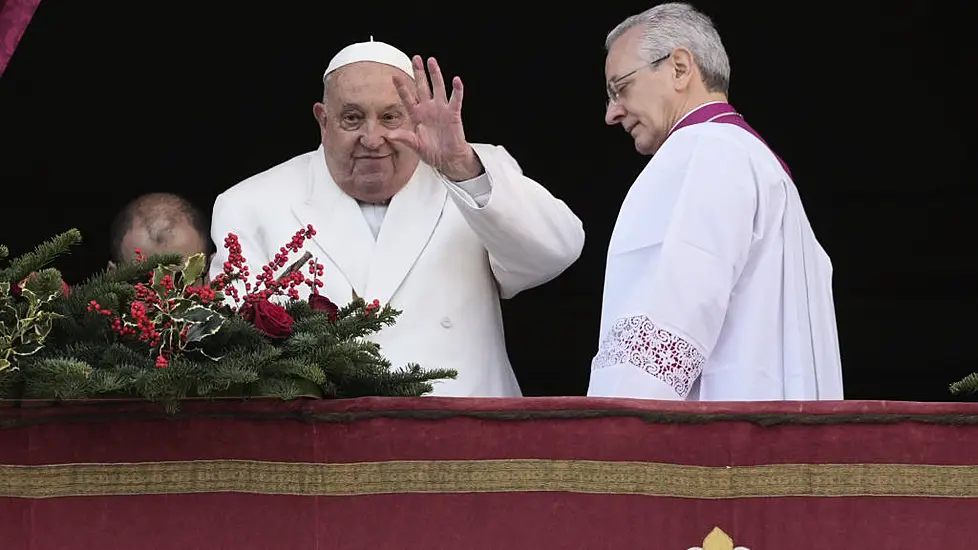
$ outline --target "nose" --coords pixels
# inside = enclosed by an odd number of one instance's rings
[[[606,125],[613,125],[618,124],[625,115],[624,109],[617,103],[613,102],[609,102],[606,109],[605,119]]]
[[[378,123],[374,121],[370,121],[365,126],[363,132],[360,137],[360,141],[363,147],[372,150],[379,149],[384,143],[386,139],[386,130]]]

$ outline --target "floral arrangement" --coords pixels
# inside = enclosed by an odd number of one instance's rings
[[[356,296],[342,308],[321,293],[323,268],[308,252],[290,265],[289,256],[299,251],[316,230],[309,226],[299,231],[253,279],[237,237],[230,233],[223,244],[230,254],[220,274],[206,282],[207,261],[202,253],[184,259],[176,255],[144,257],[137,250],[137,259],[93,276],[81,284],[69,288],[50,264],[82,239],[76,229],[57,236],[0,271],[0,399],[61,400],[95,398],[140,398],[163,403],[172,412],[185,397],[252,396],[339,398],[365,396],[416,396],[431,392],[433,381],[456,376],[453,370],[426,370],[413,363],[394,370],[368,335],[393,325],[400,312],[375,300],[370,303]],[[310,288],[309,300],[299,299],[302,286]],[[8,256],[7,248],[0,248],[0,261]]]

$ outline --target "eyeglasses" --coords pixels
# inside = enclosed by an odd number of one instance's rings
[[[647,64],[637,68],[629,72],[610,81],[606,84],[606,88],[609,104],[617,103],[619,99],[622,88],[618,86],[627,78],[633,75],[644,68],[654,67],[671,56],[671,51],[670,53]]]

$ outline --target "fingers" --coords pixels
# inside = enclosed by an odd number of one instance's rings
[[[411,131],[403,129],[397,129],[387,132],[387,140],[400,143],[416,151],[418,148],[418,139],[416,134]]]
[[[447,102],[445,81],[439,66],[435,58],[431,57],[428,60],[428,67],[431,77],[431,83],[433,90],[434,99],[441,101]]]
[[[402,102],[409,114],[413,113],[414,108],[419,102],[406,77],[397,74],[392,77],[392,79],[398,94]]]
[[[454,112],[460,113],[463,99],[463,85],[460,77],[455,76],[452,81],[453,89],[450,101],[449,102],[449,106]]]
[[[412,65],[417,93],[418,100],[422,101],[426,99],[431,99],[431,90],[429,86],[428,79],[422,59],[419,55],[415,55],[412,59]]]
[[[425,100],[434,99],[438,101],[447,102],[455,111],[460,111],[463,94],[463,87],[460,77],[454,77],[452,83],[452,94],[450,100],[446,95],[446,86],[443,74],[436,59],[430,56],[427,62],[431,81],[430,85],[421,56],[415,55],[412,59],[412,67],[414,75],[416,95],[412,94],[406,96],[402,91],[399,76],[396,80],[399,95],[409,108]],[[409,92],[406,85],[405,89]]]

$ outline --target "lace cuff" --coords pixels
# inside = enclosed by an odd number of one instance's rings
[[[706,358],[697,348],[681,337],[658,326],[645,315],[618,319],[601,341],[598,352],[592,362],[592,370],[623,364],[630,364],[641,369],[670,386],[679,395],[684,398],[688,396],[691,386],[701,374]]]

